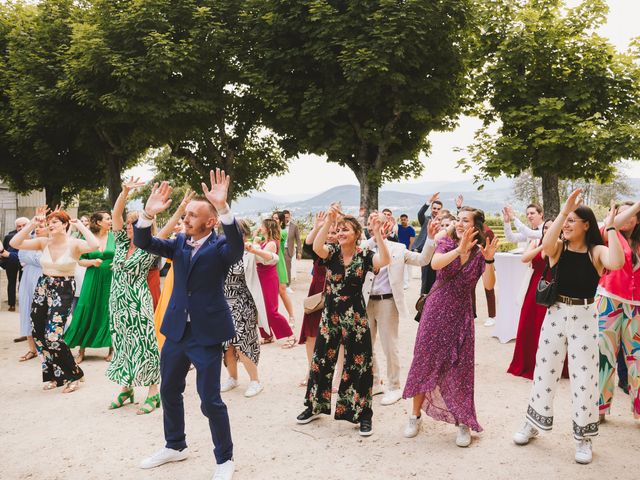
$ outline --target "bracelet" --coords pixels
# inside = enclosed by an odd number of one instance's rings
[[[613,226],[606,228],[606,232],[612,231],[616,231],[616,228]]]
[[[495,263],[495,259],[487,260],[485,258],[485,263],[487,264],[491,264]]]
[[[149,221],[153,221],[155,217],[153,216],[149,216],[149,214],[143,208],[142,213],[143,218],[144,218]]]

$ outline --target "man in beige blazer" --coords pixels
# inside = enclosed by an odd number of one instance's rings
[[[299,228],[291,219],[291,213],[287,210],[282,210],[285,217],[285,225],[288,234],[285,251],[285,261],[288,279],[287,288],[291,281],[291,269],[292,259],[294,256],[299,260],[301,259],[302,251],[302,245]]]
[[[375,352],[375,343],[378,332],[386,360],[387,368],[387,382],[385,394],[381,401],[381,405],[390,405],[401,399],[402,393],[400,382],[400,371],[398,341],[398,331],[400,319],[408,319],[409,315],[405,304],[404,275],[405,264],[420,266],[426,265],[430,262],[436,247],[434,237],[438,230],[438,221],[431,221],[428,226],[428,237],[421,252],[410,252],[404,244],[385,240],[391,255],[391,262],[387,267],[383,267],[375,276],[371,275],[367,276],[363,288],[363,293],[367,309],[367,313],[372,339],[372,346]],[[383,393],[375,353],[373,359],[374,383],[373,394]],[[373,237],[361,245],[374,251],[378,250]],[[376,214],[369,216],[369,224]]]

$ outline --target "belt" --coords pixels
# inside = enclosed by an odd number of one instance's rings
[[[595,298],[575,298],[562,295],[558,295],[557,301],[569,305],[589,305],[595,302]]]
[[[382,300],[389,299],[393,298],[393,294],[389,293],[390,294],[375,295],[371,295],[369,296],[369,300]]]

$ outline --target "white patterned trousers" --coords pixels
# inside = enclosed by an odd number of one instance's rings
[[[578,440],[598,434],[599,414],[598,410],[599,394],[598,383],[599,367],[598,332],[598,318],[594,304],[573,306],[558,302],[549,308],[542,327],[538,346],[532,391],[526,418],[534,425],[543,430],[551,430],[553,423],[553,403],[556,390],[563,368],[564,359],[567,354],[571,388],[573,431],[574,438]]]

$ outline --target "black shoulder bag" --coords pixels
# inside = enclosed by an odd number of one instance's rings
[[[557,301],[558,295],[558,265],[567,245],[563,245],[563,250],[555,265],[551,268],[547,257],[546,261],[546,265],[541,277],[536,288],[535,300],[538,305],[549,307]],[[546,275],[550,268],[552,272],[552,277],[550,281],[546,281]]]

